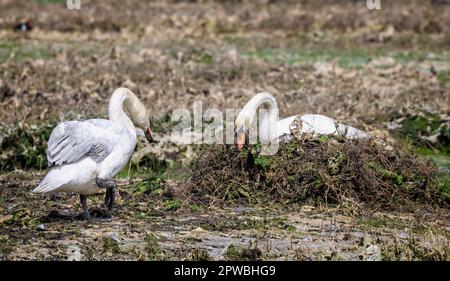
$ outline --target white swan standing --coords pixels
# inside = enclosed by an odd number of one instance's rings
[[[152,142],[150,117],[149,113],[133,92],[126,88],[118,88],[113,93],[109,103],[109,120],[103,119],[92,119],[84,121],[71,121],[60,123],[52,132],[49,139],[47,157],[50,169],[44,179],[32,192],[39,193],[75,192],[80,194],[80,200],[85,217],[91,222],[91,218],[87,206],[87,195],[98,193],[102,189],[106,189],[105,203],[110,216],[113,208],[115,195],[114,189],[115,185],[113,178],[128,162],[135,148],[137,133],[143,134],[139,129],[144,130],[148,141]],[[126,110],[130,117],[126,114]]]
[[[268,109],[267,113],[262,115],[258,132],[259,139],[262,143],[271,141],[282,136],[291,134],[293,127],[302,126],[296,129],[302,133],[310,133],[316,135],[342,135],[348,138],[365,138],[369,136],[362,131],[350,126],[342,124],[331,118],[321,115],[314,114],[296,115],[279,120],[277,120],[278,116],[277,111],[278,109],[276,100],[273,96],[266,92],[262,92],[255,95],[243,108],[239,113],[235,121],[236,135],[236,145],[241,150],[248,141],[249,128],[257,116],[257,110],[262,107]],[[301,122],[296,122],[299,118]],[[270,126],[271,130],[268,129]]]

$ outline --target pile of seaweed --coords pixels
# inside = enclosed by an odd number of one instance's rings
[[[409,208],[420,203],[436,206],[449,207],[448,187],[438,178],[436,167],[432,161],[421,158],[406,148],[395,144],[389,144],[372,139],[366,140],[351,140],[343,138],[326,136],[316,137],[303,135],[280,143],[280,150],[273,156],[264,156],[260,154],[258,145],[251,146],[240,153],[234,146],[219,145],[204,148],[194,163],[186,189],[182,192],[182,196],[199,203],[226,205],[246,205],[274,203],[285,204],[347,204],[392,210]]]

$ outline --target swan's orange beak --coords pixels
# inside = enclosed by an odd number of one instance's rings
[[[244,147],[246,138],[245,134],[246,133],[242,131],[238,133],[237,132],[236,141],[236,145],[239,151],[242,151],[243,147]]]

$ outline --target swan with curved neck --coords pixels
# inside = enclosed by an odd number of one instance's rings
[[[256,121],[258,109],[263,108],[268,109],[261,117],[258,132],[259,139],[262,143],[271,141],[282,136],[291,134],[293,127],[297,126],[296,119],[300,118],[301,122],[301,128],[298,128],[301,133],[310,133],[316,135],[343,135],[348,138],[366,138],[367,134],[353,127],[347,125],[341,124],[335,120],[326,116],[314,114],[296,115],[278,120],[278,107],[275,98],[267,92],[262,92],[255,95],[242,109],[239,113],[235,121],[236,135],[236,145],[241,150],[248,141],[249,129],[251,125]]]
[[[118,88],[113,92],[109,104],[109,119],[91,119],[83,121],[69,121],[61,123],[52,131],[48,143],[47,157],[50,168],[45,178],[32,192],[49,194],[63,192],[74,192],[80,194],[80,201],[86,218],[91,222],[91,218],[87,207],[87,195],[98,193],[101,189],[106,189],[105,204],[110,216],[114,205],[115,187],[114,176],[126,165],[135,149],[137,134],[145,135],[148,141],[152,143],[150,114],[132,91],[126,88]]]

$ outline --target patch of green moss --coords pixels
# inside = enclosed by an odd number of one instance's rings
[[[26,59],[42,59],[48,57],[49,53],[45,48],[28,43],[18,43],[11,41],[4,41],[0,43],[0,63],[10,58],[14,59],[16,61],[22,61]]]
[[[33,216],[29,210],[25,209],[19,209],[15,211],[14,212],[11,218],[5,221],[4,224],[9,225],[24,227],[31,226],[35,226],[39,224],[39,221]]]
[[[200,210],[200,206],[199,206],[196,204],[189,204],[189,208],[192,212],[196,212]]]
[[[232,244],[228,246],[224,253],[224,257],[228,260],[233,261],[256,261],[261,260],[262,253],[258,248],[256,244],[250,243],[248,247],[242,247],[236,246]]]
[[[256,157],[254,161],[255,165],[263,169],[266,169],[270,167],[271,162],[269,158],[262,155],[258,155],[260,156]]]
[[[205,54],[207,53],[203,54],[195,61],[198,63],[209,65],[212,64],[213,60],[213,57],[209,54]]]
[[[345,161],[346,157],[342,152],[338,151],[333,155],[333,156],[328,159],[328,166],[331,175],[336,175],[339,173],[343,163]]]
[[[161,189],[162,185],[167,179],[166,175],[162,174],[163,175],[157,175],[153,174],[148,176],[147,175],[144,180],[137,183],[133,186],[132,191],[136,193],[157,192]]]
[[[132,217],[133,219],[137,221],[140,220],[144,220],[148,217],[147,216],[145,213],[141,212],[136,212],[138,213],[134,213]]]
[[[312,49],[308,50],[288,49],[270,49],[267,48],[263,49],[258,49],[250,51],[244,51],[240,54],[245,57],[257,57],[271,63],[282,62],[286,63],[290,65],[298,63],[305,63],[309,64],[317,62],[328,61],[337,61],[340,66],[344,68],[360,68],[369,62],[372,56],[376,55],[376,53],[369,53],[368,51],[361,49],[348,50],[330,49]]]
[[[304,49],[292,48],[267,48],[245,49],[240,52],[243,57],[256,57],[270,63],[285,63],[289,65],[298,64],[311,64],[317,62],[329,62],[334,61],[338,63],[340,67],[348,69],[359,69],[365,66],[372,60],[381,57],[392,57],[397,63],[407,63],[413,61],[422,61],[427,58],[429,52],[402,52],[394,52],[381,48],[374,48],[368,49],[356,48],[340,49],[334,48]],[[446,52],[435,54],[435,60],[440,61],[448,61],[450,58]],[[437,79],[448,82],[448,73],[444,72]]]
[[[397,171],[388,170],[382,167],[379,163],[373,162],[371,162],[370,165],[373,168],[377,171],[382,179],[389,179],[396,185],[406,187],[402,184],[404,184],[404,177],[403,175],[396,172]]]
[[[180,208],[181,204],[181,202],[177,199],[169,199],[164,201],[164,205],[166,210],[176,210]]]
[[[227,185],[226,190],[226,197],[225,199],[230,201],[237,200],[240,198],[246,198],[247,200],[252,201],[253,200],[250,187],[246,185],[237,183],[232,181]]]
[[[120,253],[120,249],[117,241],[112,237],[108,236],[104,236],[102,240],[103,240],[103,252],[110,252],[113,254],[118,254]]]
[[[38,4],[42,5],[49,4],[53,4],[64,3],[64,5],[67,1],[68,0],[35,0]]]
[[[149,255],[150,259],[157,259],[158,257],[162,252],[162,250],[157,240],[155,235],[151,233],[146,233],[145,238],[144,236],[145,248],[146,250]]]
[[[417,242],[413,237],[409,237],[411,238],[405,243],[397,243],[393,245],[389,245],[382,248],[382,254],[383,260],[394,261],[402,260],[425,261],[446,261],[448,258],[448,246],[430,248]]]
[[[0,128],[0,160],[0,170],[13,170],[18,168],[27,169],[33,168],[40,169],[47,167],[47,156],[46,158],[47,141],[56,123],[50,122],[45,123],[41,122],[35,122],[28,124],[24,123],[16,124],[6,127]]]
[[[440,84],[443,85],[447,85],[450,81],[450,71],[448,70],[444,71],[440,71],[437,75],[437,78]]]
[[[386,220],[380,217],[374,217],[367,219],[367,221],[366,222],[368,226],[378,228],[386,227],[387,225]]]
[[[325,143],[329,141],[330,139],[330,137],[326,135],[320,135],[318,138],[318,139],[321,143]]]
[[[432,148],[446,154],[450,154],[450,123],[437,114],[427,112],[423,112],[419,115],[408,116],[401,121],[398,128],[390,130],[394,137],[408,141],[410,141],[414,146],[424,148]],[[423,139],[426,137],[430,137],[435,135],[436,142],[431,144]]]
[[[438,169],[437,175],[441,188],[443,195],[450,199],[450,155],[441,152],[436,150],[424,147],[417,147],[416,150],[417,153],[424,156],[424,157],[429,158],[433,161]]]

